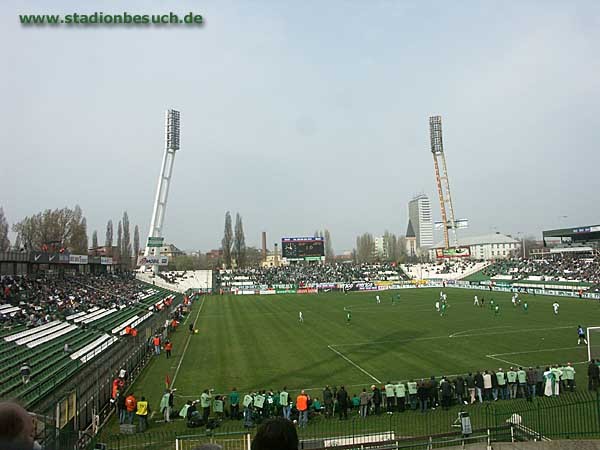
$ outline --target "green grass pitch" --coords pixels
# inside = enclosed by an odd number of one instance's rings
[[[576,325],[595,326],[600,306],[589,300],[561,298],[559,315],[553,314],[552,305],[556,298],[520,294],[530,305],[527,313],[521,307],[513,308],[508,293],[445,288],[449,305],[443,318],[434,308],[440,289],[429,288],[394,291],[343,293],[324,293],[307,295],[233,296],[208,296],[195,304],[187,320],[195,322],[199,333],[189,336],[186,322],[175,335],[173,357],[168,361],[162,353],[145,372],[133,388],[138,395],[146,395],[157,410],[167,373],[177,389],[178,402],[198,398],[204,388],[214,388],[216,392],[227,393],[235,386],[242,393],[259,389],[279,390],[285,385],[294,396],[302,388],[313,389],[312,394],[319,396],[324,385],[346,385],[351,395],[360,389],[381,382],[460,374],[472,371],[534,365],[574,362],[579,390],[587,388],[586,362],[587,346],[577,344]],[[473,306],[473,295],[486,298],[485,308]],[[488,305],[492,297],[500,306],[499,315],[494,314]],[[347,324],[345,309],[352,309],[352,320]],[[398,292],[401,298],[392,305],[392,299]],[[375,295],[380,295],[382,304],[376,304]],[[301,324],[298,317],[300,310],[305,317]]]

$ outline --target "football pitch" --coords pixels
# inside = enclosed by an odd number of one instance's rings
[[[511,293],[479,291],[460,289],[445,289],[449,305],[443,317],[434,308],[441,289],[428,288],[394,291],[255,296],[207,296],[195,303],[187,321],[195,321],[198,334],[189,335],[187,322],[175,333],[173,357],[168,361],[161,354],[136,384],[136,392],[145,391],[154,406],[158,404],[167,373],[181,400],[198,398],[203,389],[212,388],[218,393],[228,393],[234,386],[242,393],[264,389],[277,391],[286,386],[294,396],[300,389],[311,389],[317,396],[325,385],[346,385],[351,395],[363,387],[392,381],[456,375],[478,370],[540,365],[574,363],[579,390],[587,388],[587,346],[577,344],[576,325],[595,326],[600,307],[597,302],[561,297],[559,315],[553,313],[552,304],[557,298],[521,294],[521,299],[529,304],[529,311],[511,305]],[[485,297],[485,307],[473,306],[473,296]],[[492,297],[501,307],[496,315],[488,305]],[[351,310],[351,322],[347,321],[347,310]],[[299,322],[299,312],[303,312],[304,322]],[[376,295],[381,296],[381,304],[376,304]]]

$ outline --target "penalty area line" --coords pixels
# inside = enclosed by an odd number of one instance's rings
[[[171,389],[175,386],[175,382],[177,378],[181,365],[188,348],[193,333],[189,333],[187,340],[182,353],[178,364],[170,387]],[[204,303],[206,297],[204,296],[201,304],[199,308],[195,319],[193,323],[193,330],[195,330],[196,324],[200,313],[203,307]]]
[[[382,382],[370,373],[368,372],[360,366],[347,357],[337,350],[330,345],[326,346],[332,351],[342,358],[369,377],[378,383],[382,383]]]

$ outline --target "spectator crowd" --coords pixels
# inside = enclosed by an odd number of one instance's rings
[[[231,286],[233,282],[242,280],[253,284],[272,287],[276,285],[287,285],[306,286],[321,283],[340,283],[407,280],[406,276],[396,264],[390,263],[357,264],[351,263],[335,263],[331,264],[300,264],[276,267],[252,268],[219,271],[217,275],[217,284],[224,288]]]

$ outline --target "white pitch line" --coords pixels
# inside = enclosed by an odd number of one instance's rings
[[[490,355],[486,355],[486,357],[497,360],[510,365],[511,366],[519,366],[519,364],[514,362],[509,361],[495,356]]]
[[[460,337],[463,333],[467,333],[473,331],[474,331],[493,329],[512,328],[512,326],[499,326],[497,327],[490,327],[473,329],[465,330],[453,333],[448,336],[450,338],[456,337]]]
[[[550,351],[569,350],[573,349],[582,348],[583,347],[564,347],[562,348],[546,348],[534,350],[515,352],[486,355],[487,356],[498,356],[515,355],[533,353],[543,352]]]
[[[340,352],[335,349],[330,345],[328,345],[328,348],[342,358],[351,364],[365,374],[371,378],[378,383],[381,383],[381,381],[365,370]]]
[[[177,366],[170,388],[172,388],[175,386],[175,382],[177,377],[183,360],[190,342],[193,333],[189,333],[187,340],[180,358],[180,360]],[[200,313],[203,307],[205,299],[205,297],[203,297],[202,302],[199,308],[195,319],[193,325],[193,330],[195,330],[196,323],[198,319]]]

